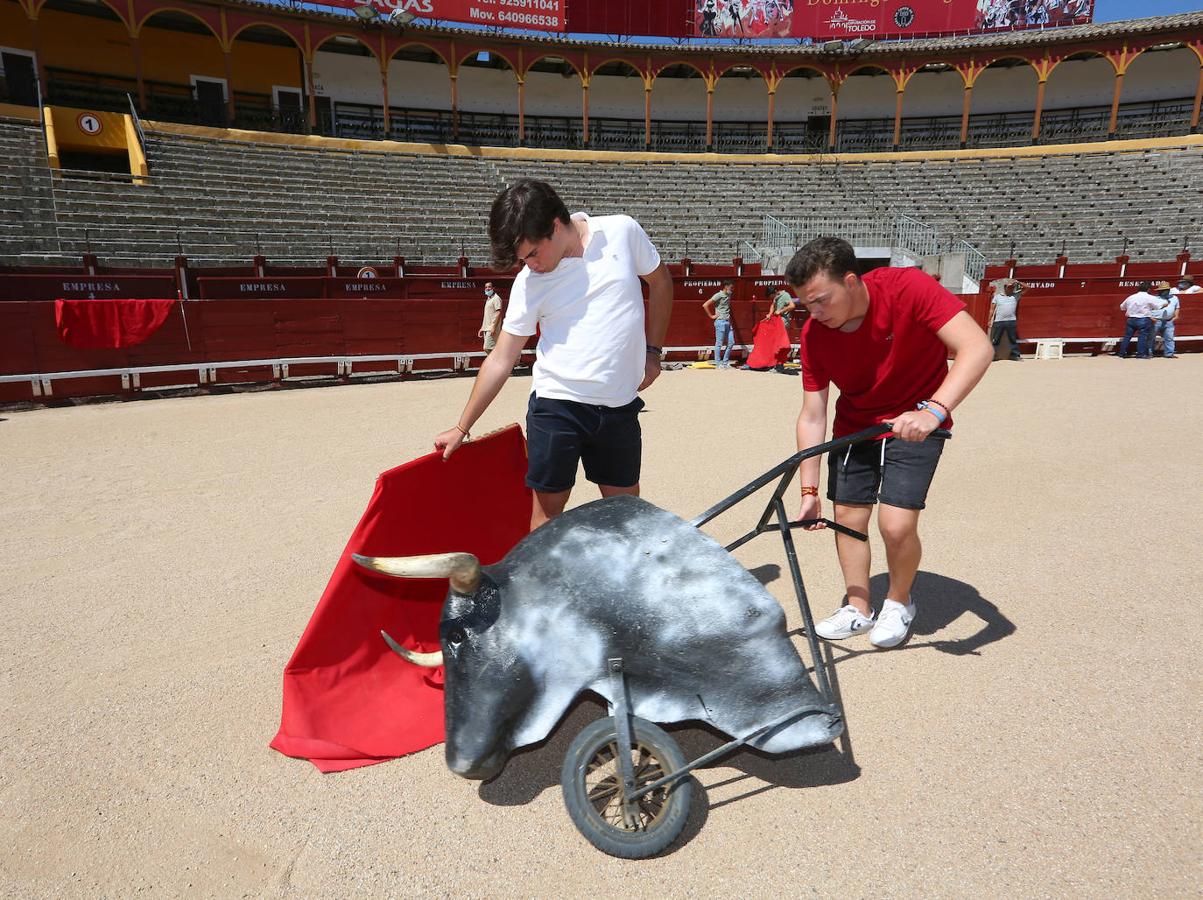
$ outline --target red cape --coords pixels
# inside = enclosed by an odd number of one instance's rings
[[[382,628],[407,648],[423,651],[439,650],[438,623],[448,587],[447,579],[404,580],[367,572],[351,560],[352,551],[371,556],[406,556],[455,551],[473,552],[485,565],[497,562],[529,531],[532,497],[524,482],[526,467],[525,441],[517,424],[463,446],[446,462],[435,452],[379,475],[371,501],[350,539],[284,673],[282,726],[270,746],[286,755],[309,759],[321,772],[332,772],[371,764],[424,749],[444,740],[442,669],[428,670],[409,664],[389,649],[379,634]]]
[[[169,299],[57,299],[55,303],[56,326],[61,340],[70,346],[82,349],[120,348],[134,346],[148,340],[163,324],[177,302]]]
[[[788,357],[791,345],[789,336],[780,316],[773,316],[769,319],[759,321],[753,329],[753,348],[746,362],[749,368],[770,368],[785,361]]]

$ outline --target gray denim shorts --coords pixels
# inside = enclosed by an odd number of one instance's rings
[[[889,437],[881,440],[862,442],[828,455],[828,499],[837,503],[869,505],[879,503],[906,509],[920,510],[925,508],[925,499],[939,461],[945,441],[935,438],[916,443]]]

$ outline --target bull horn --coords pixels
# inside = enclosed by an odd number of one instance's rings
[[[469,553],[458,552],[422,556],[389,558],[383,557],[369,557],[353,553],[353,561],[368,569],[402,578],[449,578],[451,587],[456,593],[469,595],[475,592],[480,582],[480,566],[478,558]]]
[[[436,668],[443,665],[443,654],[441,650],[436,652],[428,653],[417,652],[406,649],[396,641],[385,631],[381,630],[381,635],[390,648],[407,661],[418,666],[429,668]]]

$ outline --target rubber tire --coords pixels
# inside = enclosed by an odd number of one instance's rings
[[[686,823],[692,803],[694,784],[690,775],[670,785],[663,810],[649,829],[632,831],[616,827],[603,819],[589,800],[585,779],[586,767],[606,745],[618,742],[614,719],[606,717],[591,724],[574,739],[566,754],[561,773],[561,782],[565,806],[575,826],[589,843],[606,854],[624,859],[644,859],[662,852],[679,836]],[[670,735],[651,722],[632,716],[633,741],[650,750],[666,773],[679,770],[686,764],[680,748]]]

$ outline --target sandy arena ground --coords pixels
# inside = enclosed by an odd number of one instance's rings
[[[471,382],[457,379],[132,402],[0,414],[0,597],[8,624],[0,635],[0,892],[7,896],[716,896],[1198,896],[1203,885],[1199,591],[1203,526],[1203,356],[1170,362],[1085,359],[996,364],[962,410],[928,502],[916,635],[903,650],[873,653],[864,637],[835,647],[836,670],[850,721],[840,748],[775,759],[745,752],[698,774],[703,789],[682,839],[663,858],[635,863],[606,858],[578,836],[563,808],[557,776],[565,745],[600,709],[585,702],[543,747],[518,754],[492,784],[463,781],[446,770],[441,749],[330,777],[266,747],[279,722],[281,672],[381,471],[426,451],[436,431],[453,423]],[[770,373],[670,371],[646,394],[644,496],[688,518],[791,453],[800,381]],[[843,594],[830,535],[798,536],[815,613],[828,615]],[[738,552],[799,623],[779,540],[764,536]],[[530,379],[510,382],[478,432],[522,419]],[[690,728],[676,733],[690,757],[718,745],[711,733]],[[752,505],[711,532],[728,540],[755,520]],[[885,571],[880,539],[874,535],[875,573]]]

